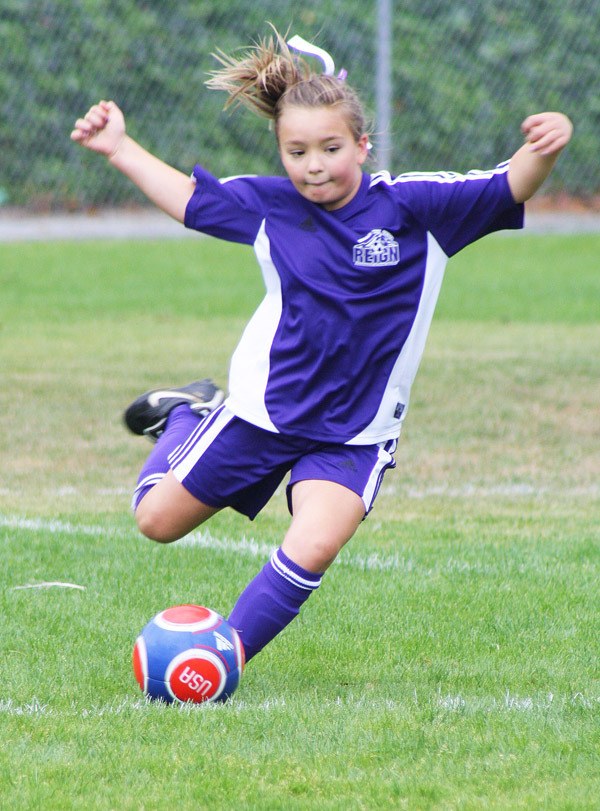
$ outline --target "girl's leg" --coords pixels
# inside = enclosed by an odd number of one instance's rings
[[[169,415],[166,428],[159,438],[142,469],[134,496],[134,506],[136,521],[141,532],[151,539],[161,542],[169,542],[179,539],[212,516],[218,509],[204,504],[191,495],[174,476],[169,467],[169,456],[185,441],[202,419],[185,404],[174,408]]]
[[[140,532],[152,540],[164,543],[168,543],[178,540],[207,520],[220,509],[204,504],[193,496],[175,477],[170,470],[141,500],[135,512],[136,521]]]
[[[295,483],[292,492],[293,519],[282,545],[283,551],[297,563],[310,571],[323,572],[331,565],[342,548],[355,533],[365,515],[365,506],[361,497],[354,492],[336,482],[321,480],[305,480]]]
[[[293,519],[281,547],[241,594],[229,618],[230,623],[240,632],[247,660],[255,655],[297,616],[302,605],[320,584],[322,575],[355,532],[364,517],[365,509],[363,501],[356,493],[334,482],[317,480],[307,480],[295,483],[292,492]]]

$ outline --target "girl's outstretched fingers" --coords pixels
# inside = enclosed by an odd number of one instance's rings
[[[521,128],[526,137],[532,151],[544,155],[552,155],[563,149],[569,141],[573,130],[573,126],[570,120],[566,115],[556,112],[546,112],[528,116],[524,121]]]

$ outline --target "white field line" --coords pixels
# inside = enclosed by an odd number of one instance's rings
[[[439,690],[432,694],[419,695],[416,687],[413,693],[397,699],[372,698],[350,695],[322,700],[320,705],[323,710],[362,711],[370,713],[397,711],[405,712],[411,707],[432,709],[438,713],[483,713],[487,715],[494,713],[538,714],[561,713],[572,708],[580,708],[594,713],[600,709],[600,696],[587,695],[582,692],[558,695],[551,692],[532,695],[513,694],[510,690],[496,696],[469,696],[462,694],[444,694]],[[79,708],[74,701],[69,709],[57,709],[33,696],[29,702],[18,704],[9,698],[0,700],[0,716],[73,716],[85,718],[96,718],[104,716],[118,716],[146,710],[153,706],[153,702],[141,696],[135,698],[131,696],[114,703]],[[247,712],[254,713],[258,710],[265,712],[297,713],[294,701],[288,701],[283,697],[275,697],[259,703],[255,703],[235,697],[226,704],[172,704],[172,711],[184,713],[215,711],[226,711],[242,716]]]
[[[12,529],[31,531],[39,531],[51,534],[75,534],[90,535],[96,537],[103,535],[113,537],[124,537],[129,534],[119,529],[109,527],[81,525],[63,521],[45,519],[18,517],[20,516],[0,515],[0,527]]]
[[[430,576],[441,573],[462,573],[495,574],[499,569],[486,563],[463,561],[452,558],[438,562],[434,568],[427,568],[404,556],[396,553],[384,554],[377,552],[366,554],[355,553],[345,548],[333,565],[364,571],[392,571],[406,574],[413,573],[423,576]],[[135,533],[135,529],[130,531],[91,525],[78,525],[54,520],[34,519],[0,515],[0,528],[74,535],[87,535],[98,537],[130,538]],[[269,558],[275,547],[269,544],[244,537],[238,540],[216,537],[206,530],[194,532],[179,541],[178,545],[191,546],[264,560]],[[520,572],[523,568],[515,563],[514,568]],[[527,568],[532,569],[529,562]]]
[[[30,583],[12,587],[15,590],[41,589],[50,588],[55,588],[53,587],[80,590],[85,590],[85,587],[77,584],[59,581],[46,581],[38,583]]]
[[[432,566],[427,566],[401,554],[373,552],[363,554],[354,552],[348,546],[341,553],[333,565],[354,570],[389,572],[426,578],[442,575],[478,575],[495,576],[499,574],[545,572],[553,565],[551,561],[508,559],[492,564],[482,560],[467,560],[451,557],[440,559]],[[108,537],[127,540],[136,534],[136,529],[127,530],[109,526],[79,525],[55,520],[35,519],[0,514],[0,528],[68,535],[87,535],[97,538]],[[193,546],[212,551],[217,551],[264,561],[268,560],[274,549],[274,545],[257,541],[253,538],[234,539],[226,537],[218,538],[208,531],[195,531],[176,543],[182,546]]]
[[[0,528],[70,535],[87,535],[95,537],[107,537],[127,539],[135,535],[136,530],[132,527],[131,531],[118,528],[92,525],[79,525],[56,520],[36,519],[13,516],[0,515]],[[268,559],[273,552],[274,546],[251,538],[242,537],[241,539],[219,538],[205,530],[192,533],[179,541],[177,545],[188,546],[196,546],[204,549],[229,553],[264,560]],[[367,555],[349,554],[345,551],[338,560],[338,564],[363,570],[371,569],[412,571],[414,567],[412,562],[397,554],[385,555],[374,553]]]

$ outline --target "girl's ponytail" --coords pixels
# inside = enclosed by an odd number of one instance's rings
[[[367,126],[363,106],[355,91],[345,81],[346,71],[342,70],[337,77],[314,71],[304,59],[292,54],[284,38],[273,28],[274,36],[262,40],[239,57],[230,56],[220,51],[213,55],[223,66],[212,73],[206,84],[210,89],[225,91],[229,97],[224,108],[242,105],[275,122],[275,133],[278,134],[278,122],[285,105],[293,105],[305,107],[343,106],[349,126],[356,141],[367,131]],[[313,48],[313,54],[326,52]],[[289,40],[294,48],[294,40]]]
[[[310,69],[304,60],[293,57],[283,37],[274,29],[274,36],[262,40],[240,57],[230,56],[220,51],[213,55],[224,67],[211,73],[211,77],[205,84],[211,89],[225,91],[229,96],[224,108],[239,105],[243,105],[265,117],[275,120],[278,102],[290,87],[310,77]]]

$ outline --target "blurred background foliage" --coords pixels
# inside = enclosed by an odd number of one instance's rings
[[[124,109],[129,133],[158,156],[187,172],[199,161],[219,176],[244,173],[281,173],[274,140],[267,121],[242,110],[223,114],[224,95],[205,89],[207,74],[216,64],[210,53],[219,48],[229,52],[251,43],[268,32],[267,20],[284,32],[297,33],[332,52],[338,68],[345,67],[373,118],[375,111],[378,42],[377,0],[229,0],[55,0],[2,0],[0,7],[0,204],[43,210],[129,205],[143,202],[137,191],[120,175],[68,139],[73,122],[100,98],[112,98]],[[522,141],[518,125],[528,113],[558,108],[573,118],[576,136],[545,187],[546,193],[575,195],[591,202],[600,191],[598,57],[600,50],[600,7],[595,0],[494,0],[392,0],[392,77],[391,156],[387,167],[393,174],[415,170],[487,168],[509,157]],[[379,132],[373,120],[373,168],[380,168],[377,150]]]

